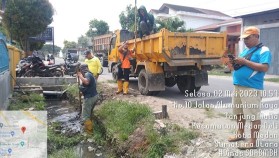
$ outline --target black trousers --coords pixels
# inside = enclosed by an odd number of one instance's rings
[[[130,69],[128,68],[123,68],[125,69],[119,68],[118,69],[118,75],[117,73],[118,77],[118,80],[122,80],[124,77],[124,80],[128,82],[129,80]]]

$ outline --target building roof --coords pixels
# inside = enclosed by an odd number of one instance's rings
[[[151,9],[150,12],[159,13],[161,13],[161,11],[155,9]]]
[[[166,7],[176,11],[181,11],[194,13],[210,15],[221,16],[226,17],[230,17],[230,16],[225,14],[218,11],[211,10],[199,8],[184,6],[176,5],[172,4],[164,3],[160,8],[159,10],[152,9],[151,11],[155,12],[156,13],[164,13],[163,10]]]
[[[231,19],[227,20],[212,24],[204,26],[194,29],[194,31],[195,31],[208,30],[206,31],[214,30],[220,27],[221,26],[227,26],[236,25],[240,25],[242,21],[242,19],[240,18],[233,18],[235,19]]]
[[[251,13],[238,16],[235,17],[238,18],[242,18],[251,16],[255,16],[263,14],[271,13],[275,12],[279,12],[279,8],[277,8],[275,9],[268,10],[257,12]]]

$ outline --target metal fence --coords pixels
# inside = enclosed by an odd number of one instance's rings
[[[0,74],[8,70],[9,70],[9,56],[7,47],[5,43],[5,38],[1,33],[0,36]]]

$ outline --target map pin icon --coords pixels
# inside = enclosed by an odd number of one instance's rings
[[[13,151],[12,150],[10,147],[8,150],[9,154]]]
[[[3,123],[0,123],[0,128],[4,127],[3,126]]]
[[[24,145],[24,142],[22,141],[21,140],[20,144],[23,148]]]
[[[26,130],[26,127],[24,126],[20,128],[22,129],[21,130],[23,133],[23,135]]]
[[[12,137],[13,137],[15,133],[13,132],[15,131],[11,131],[10,133]]]

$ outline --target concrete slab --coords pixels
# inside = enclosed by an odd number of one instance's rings
[[[43,86],[60,85],[66,85],[70,84],[77,83],[77,79],[74,77],[17,77],[16,80],[17,84],[22,85],[34,85]]]

